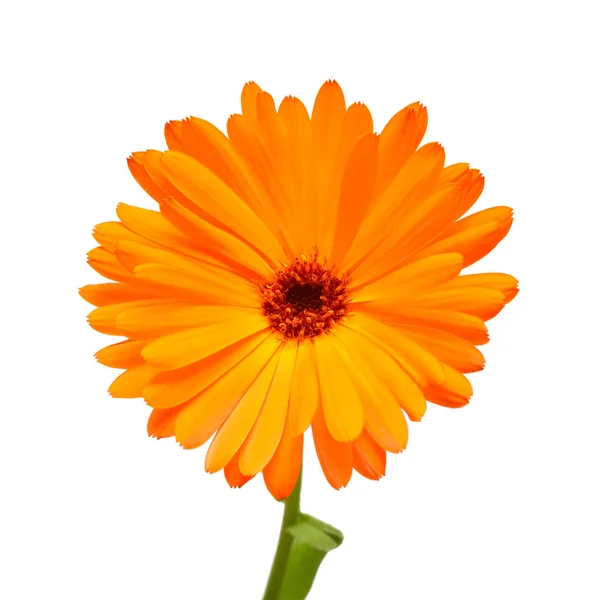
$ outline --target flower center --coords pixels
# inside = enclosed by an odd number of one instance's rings
[[[312,283],[299,283],[291,286],[285,293],[285,298],[290,307],[299,312],[306,310],[317,310],[321,308],[322,304],[321,296],[323,292],[323,288],[320,284]]]
[[[349,275],[334,273],[333,269],[325,268],[326,260],[320,260],[316,254],[308,257],[303,255],[281,266],[271,281],[262,281],[259,286],[263,312],[270,322],[273,329],[289,339],[298,338],[311,338],[326,332],[338,322],[348,315],[349,296],[348,291]]]

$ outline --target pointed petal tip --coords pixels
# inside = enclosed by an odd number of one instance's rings
[[[205,472],[209,474],[213,474],[217,473],[220,469],[212,467],[208,462],[207,458],[205,458],[205,462],[204,466]]]
[[[336,79],[330,78],[325,81],[321,86],[319,91],[330,90],[334,90],[342,92],[342,90],[341,86]]]
[[[141,165],[144,153],[144,151],[134,151],[127,158],[128,165],[129,164]]]
[[[406,106],[406,107],[410,112],[415,113],[427,112],[427,107],[420,101],[414,101]]]

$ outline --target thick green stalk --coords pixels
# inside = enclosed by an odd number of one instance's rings
[[[300,500],[302,480],[302,471],[301,469],[295,487],[291,494],[284,502],[285,507],[277,546],[269,577],[263,598],[263,600],[280,600],[279,595],[293,542],[293,538],[286,530],[297,522],[300,512]]]

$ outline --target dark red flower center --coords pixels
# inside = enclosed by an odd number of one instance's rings
[[[319,260],[318,255],[295,258],[276,272],[272,281],[262,281],[259,286],[262,299],[262,308],[265,315],[269,320],[273,329],[288,338],[297,338],[314,337],[327,331],[347,315],[349,302],[348,291],[349,275],[336,273],[333,269],[326,268],[324,260]]]

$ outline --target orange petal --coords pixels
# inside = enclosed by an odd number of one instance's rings
[[[257,420],[263,406],[277,366],[278,355],[274,355],[250,386],[234,409],[217,432],[210,446],[206,456],[205,467],[207,471],[213,473],[225,467],[241,447]]]
[[[322,245],[318,246],[324,256],[330,256],[337,227],[332,227],[341,211],[345,212],[362,209],[359,203],[355,209],[352,203],[355,197],[351,192],[351,186],[355,184],[362,188],[361,193],[369,199],[360,198],[362,205],[370,204],[376,175],[377,163],[377,141],[371,142],[373,146],[371,155],[367,157],[362,148],[355,152],[355,146],[364,135],[376,141],[378,136],[373,135],[373,119],[368,109],[363,103],[355,103],[350,105],[344,115],[341,126],[340,137],[328,185],[327,202],[322,206],[323,218],[321,225],[325,229],[319,237],[322,241]],[[366,178],[364,182],[360,176],[352,172],[359,169]],[[358,152],[363,158],[351,157]],[[347,179],[345,189],[342,187],[344,178]],[[346,203],[350,194],[350,204]],[[344,194],[343,199],[341,195],[342,190]]]
[[[365,340],[354,337],[354,352],[361,342],[364,347],[369,349],[370,356],[377,356],[377,360],[370,359],[379,376],[393,391],[401,407],[413,421],[420,421],[425,412],[426,405],[421,390],[421,386],[416,383],[414,378],[410,376],[404,368],[394,368],[385,357],[385,352],[380,352],[383,348],[400,366],[403,357],[396,352],[397,349],[403,350],[412,344],[413,355],[420,351],[419,360],[425,359],[440,368],[442,372],[440,376],[436,376],[435,380],[444,380],[443,366],[431,355],[410,340],[404,339],[396,333],[391,341],[388,337],[384,327],[375,328],[376,323],[370,322],[368,328],[364,328],[365,320],[353,318],[345,327],[360,333]],[[429,372],[423,379],[427,381],[433,380]],[[379,337],[382,333],[384,338],[382,345]],[[418,368],[417,373],[422,374],[422,370]],[[371,392],[370,397],[375,396]],[[372,342],[369,346],[368,342]]]
[[[471,397],[473,393],[473,389],[469,379],[455,369],[447,365],[443,365],[446,376],[441,386],[445,389],[460,396],[467,398]]]
[[[420,148],[408,161],[391,183],[379,201],[373,204],[372,208],[367,215],[345,260],[341,266],[342,270],[351,269],[355,283],[359,284],[369,274],[369,270],[363,268],[362,264],[390,234],[394,232],[405,217],[411,213],[421,200],[429,194],[437,182],[444,163],[445,153],[439,144],[431,143]]]
[[[221,273],[230,273],[230,271],[226,271],[221,267],[217,267],[208,263],[188,258],[177,252],[173,252],[167,249],[128,240],[120,240],[116,245],[114,252],[117,259],[127,270],[133,272],[138,265],[149,264],[167,265],[181,270],[195,272],[203,268],[204,265],[208,265],[207,268],[219,269]],[[231,280],[239,279],[236,275],[231,274]]]
[[[445,283],[441,289],[486,288],[499,291],[505,296],[506,302],[510,302],[518,293],[518,280],[514,277],[510,275],[501,273],[483,273],[475,274],[463,275]]]
[[[152,379],[144,389],[144,398],[151,407],[165,408],[180,405],[203,391],[234,367],[270,336],[271,332],[267,330],[258,334],[252,335],[208,356],[202,360],[181,368],[162,372]]]
[[[126,283],[132,281],[132,276],[116,258],[114,254],[102,247],[98,247],[88,252],[88,264],[97,272],[101,275],[109,279],[119,282]]]
[[[365,477],[372,480],[377,480],[385,475],[386,461],[386,453],[373,439],[367,431],[363,431],[359,437],[353,443],[353,462],[355,470]]]
[[[144,362],[140,352],[146,343],[145,341],[127,340],[125,341],[110,345],[98,351],[95,356],[99,363],[109,367],[126,369],[142,365]]]
[[[466,178],[470,181],[471,177],[468,163],[456,163],[445,167],[444,168],[440,175],[439,183],[446,183],[462,181]]]
[[[90,313],[87,318],[88,322],[92,328],[101,333],[109,335],[121,335],[116,326],[116,317],[123,309],[123,304],[117,305],[109,305],[97,308]],[[137,302],[132,302],[124,304],[137,304]]]
[[[169,151],[163,154],[161,161],[165,174],[174,186],[178,188],[191,202],[187,207],[192,210],[192,206],[197,207],[199,215],[208,214],[229,230],[233,232],[272,260],[284,260],[285,256],[279,244],[265,225],[251,208],[212,172],[196,160],[180,152]]]
[[[398,381],[402,378],[401,367],[383,351],[368,340],[346,327],[337,328],[333,335],[337,338],[343,351],[342,356],[361,397],[364,410],[365,427],[383,449],[396,453],[402,451],[406,446],[408,435],[407,424],[400,406],[404,401]],[[424,412],[424,399],[422,408]]]
[[[137,306],[125,307],[117,314],[115,321],[117,330],[120,334],[135,339],[150,339],[168,335],[193,328],[210,327],[217,323],[233,319],[243,318],[244,314],[238,311],[245,310],[237,307],[221,306],[196,306],[173,301],[158,304],[154,300],[153,303],[143,304]],[[255,313],[248,309],[252,318]]]
[[[136,241],[137,242],[144,241],[144,238],[128,229],[121,222],[104,222],[95,226],[93,232],[93,236],[100,245],[111,252],[115,250],[117,243],[122,240]]]
[[[127,159],[128,166],[132,175],[148,195],[157,201],[169,195],[169,193],[162,189],[152,178],[148,172],[144,164],[144,153],[137,152]]]
[[[246,157],[249,162],[255,165],[255,170],[260,176],[270,194],[277,216],[277,222],[285,240],[292,253],[296,255],[301,252],[301,238],[298,234],[296,215],[299,198],[295,184],[292,159],[291,139],[281,117],[277,112],[272,97],[264,92],[257,97],[257,108],[259,139],[264,140],[264,153],[255,148]]]
[[[486,344],[489,340],[488,330],[484,322],[478,317],[455,311],[430,309],[423,309],[402,307],[397,314],[386,313],[386,318],[391,323],[397,325],[422,325],[439,329],[453,333],[476,345],[481,345]]]
[[[494,289],[471,287],[457,288],[441,289],[420,295],[407,303],[415,307],[448,310],[453,310],[476,316],[485,321],[497,315],[506,303],[504,294]]]
[[[281,500],[287,498],[292,492],[296,484],[301,469],[303,449],[303,435],[291,436],[287,426],[284,431],[280,442],[275,453],[270,461],[263,471],[264,480],[267,488],[276,500]]]
[[[168,197],[172,197],[184,203],[189,201],[169,180],[165,175],[162,168],[161,161],[162,152],[155,150],[147,150],[147,151],[134,153],[133,157],[138,164],[145,172],[146,176],[151,180],[154,187],[144,187],[143,182],[139,180],[137,181],[158,203]]]
[[[98,307],[113,304],[117,304],[136,300],[149,299],[157,294],[143,287],[134,285],[117,283],[103,283],[101,284],[93,284],[84,286],[80,288],[79,293],[84,300]]]
[[[159,212],[120,203],[117,207],[117,214],[125,226],[132,231],[162,247],[166,248],[173,252],[179,252],[185,256],[201,260],[209,261],[211,257],[196,245],[185,235],[177,229]],[[219,264],[217,260],[213,258],[212,262]]]
[[[271,459],[281,439],[288,410],[292,378],[297,351],[297,342],[284,342],[279,354],[277,367],[260,413],[253,427],[244,443],[240,453],[239,465],[241,472],[247,475],[253,475],[262,470]]]
[[[350,441],[356,438],[362,430],[364,424],[362,403],[357,390],[351,378],[337,348],[338,341],[334,336],[321,335],[315,339],[315,345],[321,401],[325,420],[328,428],[333,438],[341,442]]]
[[[182,129],[183,123],[179,120],[173,120],[166,123],[164,129],[164,133],[167,146],[170,150],[185,151],[183,147],[183,134]]]
[[[340,198],[337,213],[337,220],[331,252],[326,248],[326,255],[330,255],[334,264],[341,264],[346,255],[371,204],[377,170],[377,156],[378,138],[373,134],[366,134],[358,140],[352,149],[346,165],[341,184]],[[334,212],[332,219],[336,218]]]
[[[325,235],[326,229],[332,225],[327,222],[328,205],[331,201],[331,194],[338,191],[332,189],[332,181],[335,162],[339,146],[343,119],[346,111],[344,95],[339,85],[334,81],[327,81],[320,89],[316,97],[311,119],[314,143],[314,155],[316,191],[315,220],[315,246],[320,249],[324,248],[326,242]]]
[[[427,388],[425,392],[428,401],[443,406],[451,408],[457,408],[467,404],[472,394],[472,386],[466,377],[448,365],[444,365],[446,374],[446,378],[442,385],[433,385]]]
[[[253,478],[255,476],[247,476],[241,473],[238,462],[238,457],[237,455],[224,467],[224,474],[227,482],[231,488],[240,488]]]
[[[266,223],[273,233],[276,229],[274,215],[269,214],[268,210],[270,201],[260,180],[253,171],[248,163],[227,137],[222,132],[209,122],[192,116],[181,124],[181,151],[197,160],[213,172],[237,194]]]
[[[384,418],[380,409],[373,401],[365,401],[365,429],[373,438],[378,445],[387,452],[396,453],[402,452],[406,448],[408,441],[408,426],[404,412],[400,408],[400,404],[396,402],[396,406],[398,409],[398,414],[395,419],[393,430],[389,425]],[[366,399],[372,399],[374,386],[367,384],[363,384]],[[390,402],[385,401],[389,410],[394,405]],[[396,393],[400,396],[400,392]],[[388,410],[388,414],[392,412]]]
[[[369,319],[385,322],[386,326],[398,327],[403,325],[432,327],[453,333],[476,345],[486,344],[489,340],[488,330],[484,322],[478,317],[456,311],[447,310],[388,305],[381,308],[376,307],[374,303],[356,304],[357,311]],[[389,336],[385,343],[390,343]]]
[[[164,299],[150,299],[146,300],[140,300],[99,307],[92,311],[88,316],[88,321],[91,327],[100,332],[112,335],[123,335],[117,326],[117,319],[119,315],[125,311],[150,307],[156,309],[161,306],[169,305],[172,301]]]
[[[177,407],[165,409],[153,409],[150,415],[147,426],[148,435],[159,439],[169,437],[173,437],[175,434],[175,425],[181,409],[178,405]]]
[[[316,204],[317,200],[314,177],[313,137],[309,115],[303,103],[296,98],[286,96],[279,107],[279,114],[286,129],[289,141],[289,158],[291,169],[292,185],[295,192],[295,200],[293,211],[295,223],[296,235],[291,237],[291,244],[298,254],[307,254],[313,251],[314,243],[311,239],[316,227]]]
[[[425,257],[446,253],[460,253],[463,257],[471,252],[474,247],[478,247],[483,240],[484,244],[488,239],[495,238],[502,226],[498,221],[492,221],[463,230],[457,231],[455,225],[451,226],[445,233],[443,237],[426,246],[411,257],[412,260],[419,260]]]
[[[435,356],[444,363],[464,373],[475,372],[484,368],[485,362],[483,354],[473,345],[458,336],[442,330],[424,327],[408,326],[401,326],[399,330]]]
[[[353,292],[353,303],[372,303],[376,307],[381,307],[390,304],[396,304],[399,300],[412,298],[417,294],[435,288],[458,275],[463,267],[463,257],[457,253],[449,253],[436,255],[412,262],[398,270],[392,272],[383,277],[360,288]]]
[[[231,273],[220,268],[207,264],[199,265],[193,270],[185,270],[159,264],[143,264],[135,268],[134,273],[136,280],[159,291],[163,295],[170,295],[179,300],[202,304],[220,305],[260,309],[261,303],[256,288],[246,280],[238,278]]]
[[[422,385],[426,385],[429,381],[438,382],[443,381],[444,377],[442,366],[435,356],[405,336],[402,336],[395,326],[380,321],[376,316],[361,312],[357,312],[352,319],[345,324],[348,328],[358,333],[390,356],[416,381]]]
[[[200,360],[249,336],[260,331],[267,329],[268,324],[261,313],[252,309],[238,308],[221,312],[222,308],[216,307],[214,322],[215,323],[167,335],[151,342],[144,348],[143,355],[147,362],[163,369],[175,369]],[[237,317],[232,313],[237,312]]]
[[[432,386],[425,390],[427,401],[448,408],[459,408],[464,406],[469,403],[469,399],[464,398],[437,386]]]
[[[249,81],[244,87],[242,91],[241,100],[242,111],[244,115],[254,122],[257,122],[257,110],[256,103],[258,95],[263,91],[255,82]]]
[[[319,385],[317,373],[317,365],[313,339],[304,339],[299,342],[291,390],[288,423],[291,435],[296,436],[303,434],[310,425],[319,401]]]
[[[359,102],[350,105],[344,114],[341,126],[340,137],[340,142],[337,155],[335,168],[336,172],[334,176],[338,183],[340,182],[346,165],[351,152],[357,141],[366,134],[373,134],[373,118],[367,106]]]
[[[312,424],[312,432],[317,456],[326,478],[330,484],[335,489],[339,489],[346,486],[351,479],[353,466],[353,447],[351,442],[338,442],[331,435],[326,424],[320,405],[314,416]]]
[[[387,378],[384,380],[391,387],[399,405],[413,421],[420,421],[425,412],[426,405],[420,385],[401,368],[393,370],[390,365],[384,374],[382,368],[377,371]],[[368,397],[372,399],[369,404],[372,414],[370,419],[377,418],[378,422],[385,424],[387,430],[394,433],[394,438],[398,443],[400,450],[405,447],[407,433],[402,422],[397,423],[398,429],[392,429],[389,419],[383,420],[384,410],[383,400],[384,396],[380,399],[374,399],[377,391],[372,382],[368,382],[372,390]],[[393,372],[394,378],[393,383],[389,381],[389,377]],[[390,411],[388,406],[385,412],[389,415]],[[383,360],[379,353],[379,360]],[[370,432],[375,435],[374,431]]]
[[[206,263],[188,258],[181,254],[163,247],[143,243],[145,241],[142,237],[142,243],[135,241],[127,240],[119,240],[116,244],[114,250],[115,255],[121,264],[131,271],[137,266],[141,264],[163,264],[186,270],[194,270]]]
[[[147,382],[159,372],[159,369],[145,364],[133,367],[126,370],[113,381],[108,390],[113,397],[126,398],[137,398],[142,396],[142,391]]]
[[[409,158],[417,149],[425,133],[428,119],[426,108],[418,102],[409,105],[394,115],[382,130],[379,148],[379,163],[376,190],[376,196],[380,196],[390,184]]]
[[[289,142],[286,133],[273,105],[269,101],[269,118],[264,117],[263,111],[259,111],[259,122],[261,129],[240,115],[233,115],[228,122],[228,133],[232,143],[247,163],[265,191],[263,207],[259,213],[263,221],[268,225],[286,254],[295,254],[291,247],[295,226],[293,219],[295,207],[295,194],[289,157]],[[263,103],[259,102],[259,108]],[[259,100],[265,96],[261,95]]]
[[[506,236],[512,225],[512,208],[500,206],[484,210],[473,214],[458,221],[446,230],[440,238],[421,250],[416,257],[422,257],[441,252],[456,251],[460,252],[464,258],[464,266],[466,267],[480,259],[488,253]]]
[[[176,426],[176,439],[184,448],[192,448],[200,446],[208,440],[222,424],[246,392],[276,351],[281,350],[281,345],[273,336],[267,339],[238,364],[186,405],[182,411]]]
[[[409,261],[417,251],[429,243],[454,222],[461,196],[461,189],[455,184],[448,184],[444,186],[437,186],[429,193],[415,202],[413,208],[407,211],[396,222],[393,230],[359,266],[362,275],[355,277],[355,282],[360,285],[364,281],[371,281],[401,267]]]
[[[477,245],[469,249],[469,251],[463,252],[464,262],[464,266],[467,267],[478,261],[485,256],[498,245],[498,243],[504,239],[510,230],[513,220],[511,219],[500,224],[500,227],[495,232],[488,235],[485,239],[481,239]]]
[[[211,224],[196,215],[172,198],[167,198],[159,203],[161,212],[169,222],[188,237],[209,256],[213,256],[218,261],[229,265],[242,274],[248,276],[258,274],[267,278],[272,274],[272,270],[267,261],[259,254],[254,251],[246,244],[234,236]]]
[[[459,216],[461,216],[473,206],[480,196],[484,189],[485,179],[479,171],[475,169],[469,169],[468,173],[468,177],[465,181],[464,188],[459,209]]]

